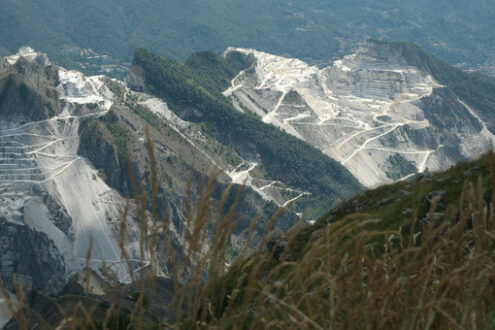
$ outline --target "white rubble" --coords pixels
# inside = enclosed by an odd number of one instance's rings
[[[6,57],[7,60],[10,65],[15,64],[20,57],[24,57],[26,59],[30,61],[35,61],[41,59],[42,63],[42,64],[46,65],[50,63],[46,55],[37,52],[32,48],[28,46],[25,46],[20,48],[17,54],[11,55]]]
[[[45,120],[25,123],[0,121],[0,212],[7,221],[48,235],[63,258],[69,275],[85,267],[87,253],[91,245],[90,266],[98,272],[104,261],[111,273],[116,272],[122,282],[129,282],[131,278],[116,238],[120,237],[120,218],[127,201],[116,191],[107,185],[87,158],[78,155],[80,124],[84,118],[103,116],[109,111],[116,97],[106,85],[104,76],[85,77],[81,72],[59,68],[59,99],[63,108],[60,114]],[[215,168],[222,168],[215,159],[216,155],[210,155],[198,142],[198,137],[189,133],[190,123],[181,119],[171,111],[163,100],[143,93],[139,93],[126,89],[123,96],[133,95],[138,101],[160,117],[185,140],[208,159]],[[226,174],[236,183],[249,185],[265,199],[283,205],[304,193],[285,187],[282,183],[254,178],[248,173],[257,166],[252,163],[247,170],[241,167],[225,169]],[[144,268],[151,264],[147,259],[142,264],[139,252],[140,235],[137,224],[130,222],[127,226],[126,236],[127,240],[126,248],[133,266]],[[71,222],[64,231],[58,224],[43,198],[47,194],[67,215]],[[40,55],[29,47],[24,47],[15,55],[8,57],[9,63],[14,64],[21,56],[30,61],[36,61]]]

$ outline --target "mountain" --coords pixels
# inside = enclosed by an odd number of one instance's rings
[[[210,51],[195,53],[182,62],[159,56],[145,49],[136,49],[126,83],[103,76],[90,76],[52,64],[47,55],[24,46],[16,55],[0,58],[0,229],[3,254],[0,258],[0,275],[8,290],[14,292],[13,273],[33,295],[33,302],[43,305],[52,298],[37,294],[37,290],[65,296],[87,292],[82,275],[91,269],[92,302],[103,306],[109,302],[98,298],[107,282],[118,283],[125,293],[121,298],[130,313],[135,285],[130,268],[157,273],[163,284],[158,304],[171,301],[173,279],[187,283],[191,268],[187,254],[195,223],[205,224],[201,252],[217,234],[215,224],[225,218],[236,227],[224,231],[228,236],[224,259],[229,262],[268,239],[262,234],[267,226],[280,233],[289,229],[301,218],[316,219],[329,208],[363,191],[363,186],[372,187],[401,180],[400,187],[412,180],[480,155],[491,147],[495,132],[493,79],[479,74],[468,74],[447,64],[414,44],[370,41],[361,44],[357,51],[325,67],[317,67],[300,60],[243,48],[229,48],[222,56]],[[388,197],[375,190],[362,196],[384,197],[369,203],[384,206],[400,200],[397,205],[407,205],[394,194]],[[178,273],[174,265],[182,257],[187,263]],[[8,318],[4,301],[0,300],[2,318]],[[106,269],[115,274],[113,279],[105,279]],[[275,212],[280,206],[288,208],[282,215]],[[77,301],[67,297],[68,309]],[[344,206],[354,207],[359,196]],[[388,222],[398,217],[385,213]],[[279,215],[272,224],[272,214]]]
[[[459,0],[426,0],[413,2],[385,0],[376,1],[360,0],[343,3],[339,1],[307,1],[255,0],[248,3],[239,0],[227,1],[216,0],[202,1],[195,0],[171,1],[150,0],[140,1],[134,0],[118,1],[114,0],[74,2],[63,0],[42,0],[35,2],[21,2],[13,0],[3,0],[0,15],[0,54],[6,55],[27,44],[46,52],[55,60],[62,62],[67,50],[79,47],[81,52],[90,48],[100,54],[106,54],[122,60],[130,60],[136,47],[145,47],[157,53],[176,59],[184,59],[192,52],[208,49],[220,52],[229,46],[261,49],[270,53],[298,58],[313,62],[325,62],[347,54],[362,40],[369,37],[385,40],[407,40],[417,43],[453,64],[466,62],[469,67],[481,64],[494,67],[494,53],[495,9],[490,1],[478,1],[474,4]]]
[[[343,166],[326,156],[319,150],[271,125],[267,125],[251,114],[238,112],[221,93],[229,85],[231,80],[240,69],[249,67],[250,58],[236,52],[223,59],[210,51],[192,55],[184,64],[154,54],[144,49],[137,49],[131,69],[132,80],[143,82],[140,86],[130,83],[133,88],[142,88],[159,97],[166,99],[171,110],[181,117],[203,124],[206,130],[224,144],[233,146],[241,154],[246,150],[252,149],[251,154],[256,154],[256,161],[269,176],[299,190],[301,199],[297,204],[305,211],[309,211],[311,216],[318,214],[322,207],[353,194],[361,189],[360,185]],[[255,189],[263,189],[258,183],[254,183]]]
[[[0,229],[2,244],[0,274],[6,286],[12,290],[12,274],[16,273],[23,281],[25,287],[53,292],[60,290],[67,278],[84,267],[89,249],[91,267],[101,270],[102,262],[124,282],[129,281],[129,272],[116,237],[122,237],[133,268],[142,261],[134,261],[142,256],[139,247],[144,238],[140,236],[138,228],[152,217],[144,214],[145,209],[155,205],[158,211],[155,217],[165,218],[176,250],[180,252],[186,230],[186,221],[189,217],[187,202],[194,199],[205,189],[203,182],[216,171],[223,170],[215,180],[217,188],[211,192],[212,200],[223,204],[226,212],[236,203],[236,217],[243,217],[236,232],[240,239],[252,220],[260,214],[260,228],[279,207],[302,193],[261,173],[256,180],[271,188],[259,193],[247,187],[237,203],[235,197],[245,179],[255,180],[245,173],[253,159],[245,160],[230,146],[222,144],[204,133],[200,126],[180,119],[171,112],[164,101],[150,95],[131,91],[122,83],[103,76],[86,77],[80,72],[72,71],[50,64],[45,56],[25,47],[16,55],[1,59],[0,86]],[[297,216],[289,210],[277,226],[283,231],[297,221]],[[146,145],[146,131],[153,144],[156,168],[153,175]],[[126,230],[121,232],[124,210],[128,206]],[[136,202],[129,204],[127,198],[142,196],[144,205]],[[224,198],[221,192],[231,184],[233,189]],[[161,187],[153,195],[151,179]],[[167,264],[161,264],[160,271],[167,275]],[[132,180],[139,183],[137,195]],[[129,163],[133,170],[133,178],[129,173]],[[144,256],[149,263],[149,251]]]
[[[349,197],[363,188],[345,168],[306,143],[252,116],[238,113],[220,93],[239,71],[251,65],[252,59],[239,53],[233,54],[225,60],[210,52],[195,54],[184,64],[166,60],[143,50],[137,51],[128,84],[103,76],[86,76],[80,72],[62,68],[51,63],[46,55],[24,46],[17,54],[0,59],[0,236],[2,243],[0,275],[7,288],[13,292],[12,274],[16,274],[26,289],[58,292],[73,275],[88,267],[94,270],[97,277],[102,278],[105,268],[116,276],[115,280],[125,283],[132,281],[132,269],[154,268],[163,277],[171,277],[170,262],[183,252],[196,217],[207,212],[212,229],[216,221],[228,216],[237,225],[230,240],[229,252],[231,260],[244,249],[255,247],[271,217],[281,206],[288,210],[277,219],[275,230],[285,231],[297,222],[302,214],[314,217],[326,211],[326,206]],[[152,248],[148,246],[155,235],[166,235],[171,239]],[[203,209],[192,201],[201,200],[209,206]],[[245,243],[247,233],[253,231],[252,241]],[[160,262],[154,263],[157,252],[161,255]],[[154,76],[150,83],[150,69]]]
[[[347,167],[352,174],[365,186],[372,187],[410,177],[418,172],[443,170],[460,161],[477,158],[494,144],[495,79],[478,74],[468,74],[447,64],[414,44],[404,43],[388,43],[370,40],[361,44],[356,52],[336,61],[330,66],[322,68],[308,64],[298,59],[282,57],[250,49],[228,49],[225,54],[240,52],[255,58],[255,64],[239,73],[223,93],[240,112],[256,114],[263,122],[270,123],[307,142]]]

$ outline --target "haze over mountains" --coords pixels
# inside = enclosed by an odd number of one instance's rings
[[[403,40],[417,43],[452,64],[465,62],[470,66],[480,65],[495,66],[495,24],[493,19],[495,11],[492,1],[478,0],[474,6],[471,1],[453,0],[398,1],[386,0],[378,1],[362,0],[346,2],[338,1],[307,1],[256,0],[248,2],[237,0],[182,1],[140,0],[71,1],[61,0],[42,0],[34,2],[3,0],[0,13],[0,54],[8,55],[16,52],[19,47],[27,45],[48,53],[53,59],[61,58],[63,48],[72,47],[90,48],[99,53],[129,61],[136,47],[145,47],[162,55],[177,59],[184,59],[193,52],[207,49],[221,52],[230,46],[256,49],[279,55],[286,55],[312,62],[324,62],[346,55],[360,42],[369,37],[384,40]]]

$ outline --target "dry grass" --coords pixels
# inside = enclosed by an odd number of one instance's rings
[[[113,276],[104,269],[107,279],[106,298],[111,304],[100,319],[95,316],[96,311],[82,302],[76,305],[71,315],[65,315],[63,328],[123,329],[128,328],[171,328],[288,329],[495,329],[495,193],[490,201],[486,201],[486,190],[481,179],[475,184],[466,182],[458,204],[450,207],[443,220],[413,224],[409,232],[374,229],[379,220],[370,220],[361,214],[352,215],[312,232],[307,242],[300,243],[302,229],[298,226],[285,234],[278,243],[281,253],[275,258],[265,248],[271,228],[279,213],[273,215],[257,250],[248,255],[243,255],[226,271],[226,252],[238,220],[235,210],[237,202],[226,212],[221,212],[229,194],[228,190],[224,192],[216,210],[212,210],[211,196],[215,188],[215,176],[202,184],[198,200],[188,208],[183,251],[174,250],[170,242],[167,219],[159,219],[154,197],[158,190],[152,144],[148,138],[148,151],[151,162],[151,199],[146,198],[146,189],[139,190],[136,181],[132,180],[135,193],[134,209],[141,224],[141,255],[150,257],[151,267],[133,271],[132,275],[139,287],[133,310],[123,315],[119,300],[118,285],[110,285]],[[156,319],[147,300],[146,289],[154,285],[157,269],[161,259],[172,260],[173,298],[168,309],[175,311],[175,320]],[[18,301],[9,303],[19,328],[29,328],[28,307],[20,286],[16,286]],[[131,208],[129,204],[124,211],[121,222],[122,232],[120,239],[122,258],[129,260],[125,247],[125,232],[127,217]],[[158,255],[156,251],[160,243],[168,247],[169,255]],[[256,224],[255,218],[248,231],[248,243]],[[434,201],[430,209],[431,220],[436,206]],[[89,288],[89,274],[85,282]],[[152,207],[146,206],[149,199]]]

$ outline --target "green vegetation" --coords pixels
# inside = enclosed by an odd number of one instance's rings
[[[388,44],[402,55],[408,63],[424,71],[429,73],[440,83],[446,86],[468,104],[481,114],[483,119],[489,124],[489,129],[495,133],[495,79],[478,73],[467,73],[449,65],[449,64],[434,56],[415,44],[404,42],[393,42]],[[374,41],[380,43],[379,41]]]
[[[63,323],[72,328],[185,329],[258,329],[263,328],[286,329],[292,328],[311,329],[434,329],[464,328],[491,329],[495,324],[495,284],[493,270],[495,266],[495,216],[494,207],[495,157],[491,154],[475,162],[462,163],[445,172],[429,176],[419,176],[415,182],[402,182],[369,191],[337,206],[313,225],[296,227],[284,234],[273,235],[271,230],[278,213],[268,222],[259,247],[250,255],[245,252],[226,270],[224,266],[230,253],[229,239],[236,226],[235,205],[216,219],[211,217],[211,196],[214,191],[214,179],[204,186],[190,212],[184,237],[189,243],[171,262],[172,280],[159,279],[154,275],[155,263],[150,264],[150,271],[136,270],[134,284],[110,287],[110,274],[104,271],[107,281],[102,295],[90,294],[89,268],[82,292],[50,298],[50,306],[30,306],[20,286],[16,285],[17,303],[8,298],[18,327],[24,329],[37,323],[50,327]],[[150,215],[137,211],[141,224],[141,236],[143,247],[164,242],[168,247],[172,244],[156,214]],[[170,250],[165,249],[163,256],[150,247],[151,259],[169,260]],[[147,202],[138,194],[135,199],[139,211]],[[220,204],[225,205],[228,194],[224,192]]]
[[[105,124],[108,130],[112,136],[115,144],[116,144],[120,164],[127,164],[126,159],[128,151],[128,147],[130,140],[129,132],[119,123],[117,115],[113,112],[109,111],[102,120]]]
[[[5,72],[0,75],[0,112],[4,118],[23,117],[34,121],[44,119],[54,116],[59,110],[59,106],[58,93],[52,85],[50,80],[53,78],[51,69],[40,70],[36,65],[32,65],[25,62],[11,67]],[[25,76],[26,64],[29,69],[33,70],[36,77],[35,83],[30,79]]]
[[[28,101],[29,94],[30,94],[28,86],[23,82],[21,82],[19,88],[19,94],[21,101]]]
[[[12,74],[6,73],[8,74],[1,74],[0,77],[0,104],[1,104],[5,101],[7,94],[9,90],[10,85],[13,83],[13,79]]]
[[[387,160],[388,164],[392,167],[386,172],[387,177],[391,178],[393,180],[397,180],[404,177],[408,175],[416,172],[417,170],[413,163],[404,158],[403,156],[398,153],[390,156]]]
[[[152,93],[166,100],[170,108],[178,114],[204,123],[209,133],[214,134],[225,145],[238,145],[252,142],[260,155],[265,168],[270,177],[284,182],[293,187],[309,192],[313,195],[305,198],[312,215],[316,215],[337,200],[347,198],[362,188],[353,176],[342,166],[315,148],[271,125],[265,124],[253,115],[239,113],[221,93],[230,83],[239,70],[248,68],[251,62],[250,58],[234,53],[224,59],[210,52],[205,52],[192,55],[184,64],[156,55],[145,49],[137,49],[133,61],[133,65],[143,68],[147,87]]]
[[[283,103],[294,104],[298,104],[302,102],[302,99],[300,95],[294,90],[290,90],[286,95],[283,101],[285,102]]]
[[[209,91],[212,91],[218,94],[222,92],[226,87],[230,85],[231,79],[241,71],[248,68],[256,61],[252,55],[247,56],[238,52],[230,52],[224,59],[211,51],[204,51],[202,52],[194,53],[183,63],[193,70],[195,77],[194,79]]]
[[[494,252],[495,240],[493,233],[495,215],[493,211],[486,212],[495,202],[494,186],[495,160],[491,154],[475,162],[462,163],[445,172],[429,176],[418,176],[415,182],[401,182],[368,191],[332,209],[312,226],[295,229],[268,245],[266,250],[234,265],[225,278],[227,299],[219,310],[210,326],[255,328],[271,326],[277,328],[353,328],[400,329],[448,328],[454,326],[473,328],[491,328],[495,323],[495,290],[491,268],[495,263]],[[470,322],[466,316],[470,313],[475,313]]]
[[[61,54],[64,47],[74,47],[91,48],[101,54],[107,54],[119,59],[129,60],[137,47],[145,47],[163,55],[177,59],[184,59],[193,52],[208,49],[220,52],[229,46],[251,47],[277,54],[284,54],[308,60],[323,61],[346,54],[358,42],[370,37],[386,40],[409,40],[417,43],[452,63],[466,62],[481,63],[494,59],[495,8],[490,1],[479,1],[475,4],[460,0],[428,0],[419,2],[358,0],[350,2],[334,1],[309,1],[255,0],[247,2],[239,0],[226,1],[172,0],[115,0],[74,2],[47,0],[31,1],[3,0],[0,16],[0,54],[10,53],[27,44],[49,53],[51,58],[76,66],[76,61]]]

